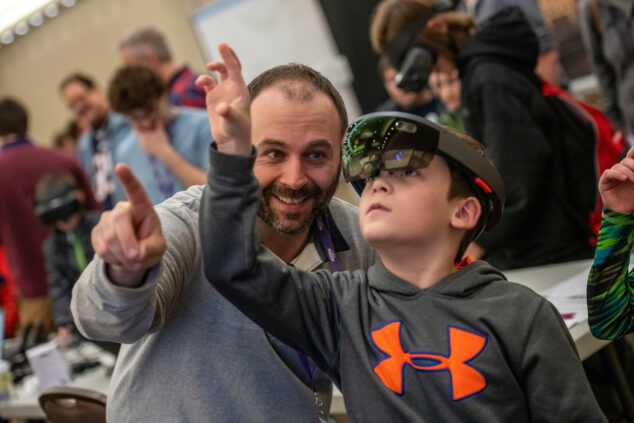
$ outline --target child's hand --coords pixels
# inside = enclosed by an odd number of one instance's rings
[[[241,65],[235,53],[227,44],[220,44],[218,48],[223,60],[207,64],[207,70],[219,72],[220,82],[216,81],[212,76],[202,75],[197,79],[196,84],[205,90],[207,109],[213,138],[221,152],[248,156],[251,152],[251,126],[249,109],[250,105],[250,96],[246,85],[241,74]]]
[[[625,214],[631,214],[634,210],[634,147],[628,151],[626,158],[605,171],[602,175],[599,181],[599,192],[603,201],[604,205],[614,211]]]

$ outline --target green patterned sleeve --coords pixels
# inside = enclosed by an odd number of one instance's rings
[[[589,317],[589,326],[594,336],[603,339],[616,339],[624,336],[634,330],[634,276],[628,272],[630,259],[630,252],[634,243],[634,214],[621,214],[604,207],[601,227],[598,238],[593,265],[589,275],[587,290],[587,297]]]

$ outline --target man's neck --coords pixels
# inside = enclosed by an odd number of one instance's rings
[[[104,112],[100,118],[92,123],[91,127],[93,131],[97,131],[97,130],[101,129],[105,122],[109,112],[109,107],[104,108]]]
[[[456,267],[453,259],[456,252],[449,248],[438,247],[438,243],[434,243],[437,248],[429,249],[416,246],[406,245],[402,243],[396,243],[396,245],[375,246],[375,247],[385,267],[392,273],[398,277],[422,289],[431,287],[443,278],[456,271]]]
[[[310,229],[298,234],[289,235],[281,233],[275,230],[258,218],[257,223],[261,236],[261,242],[278,257],[286,263],[289,263],[299,255],[310,240]]]

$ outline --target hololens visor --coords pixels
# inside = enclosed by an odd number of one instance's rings
[[[59,221],[67,220],[72,215],[80,210],[80,204],[76,190],[73,187],[73,189],[62,194],[49,199],[40,199],[36,201],[35,212],[42,222],[47,225],[52,225]]]
[[[344,143],[342,156],[344,179],[351,183],[359,195],[363,190],[367,179],[377,175],[384,170],[413,169],[426,168],[436,153],[460,168],[471,183],[483,209],[480,226],[487,232],[494,227],[499,220],[505,201],[504,184],[497,170],[483,157],[462,139],[446,129],[418,116],[399,112],[379,112],[362,116],[349,126]]]

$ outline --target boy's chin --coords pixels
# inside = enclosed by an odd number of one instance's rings
[[[377,250],[388,245],[392,244],[394,241],[393,234],[387,233],[387,231],[367,230],[362,232],[363,237],[367,243]]]

